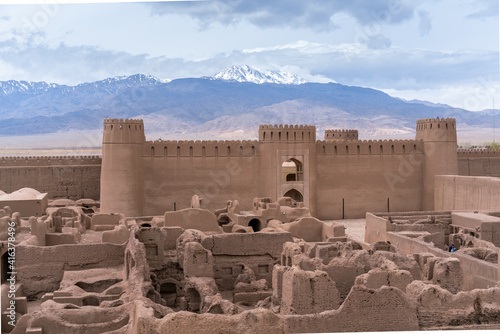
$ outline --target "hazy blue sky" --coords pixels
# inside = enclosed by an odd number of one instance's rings
[[[499,60],[499,13],[498,0],[224,0],[193,2],[42,5],[0,5],[0,81],[10,79],[75,84],[103,79],[107,77],[140,73],[150,74],[165,79],[211,75],[232,65],[245,64],[264,70],[286,70],[311,81],[325,82],[334,81],[348,85],[357,85],[381,89],[396,97],[425,99],[474,110],[492,107],[493,97],[497,96],[496,108],[500,107]]]

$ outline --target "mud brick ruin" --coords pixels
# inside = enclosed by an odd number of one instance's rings
[[[102,157],[6,157],[0,158],[1,333],[272,333],[403,331],[438,329],[500,329],[500,284],[498,260],[500,245],[500,150],[457,150],[457,132],[454,118],[418,120],[415,140],[358,140],[358,130],[326,130],[324,140],[317,140],[315,125],[260,125],[258,141],[146,141],[143,120],[104,119]],[[15,234],[15,283],[11,279],[9,240]]]

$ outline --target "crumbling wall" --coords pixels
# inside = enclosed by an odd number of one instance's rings
[[[137,240],[141,242],[145,248],[145,253],[146,259],[150,268],[157,269],[161,268],[164,262],[164,240],[166,232],[160,228],[149,227],[145,228],[140,228],[134,229],[134,233]]]
[[[178,211],[169,211],[165,212],[164,217],[164,227],[172,227],[176,226],[185,229],[195,229],[204,232],[224,233],[223,232],[222,228],[218,225],[217,220],[214,214],[208,210],[204,209],[196,208],[189,208]]]
[[[184,288],[180,297],[177,303],[181,309],[199,313],[234,314],[241,312],[241,309],[229,301],[223,298],[219,292],[214,276],[214,259],[212,252],[203,247],[200,242],[204,235],[198,231],[194,230],[186,230],[179,238],[177,242],[177,252],[179,264],[182,266],[183,276],[182,281]]]
[[[308,332],[360,332],[383,331],[414,331],[419,330],[416,304],[400,290],[396,288],[384,286],[376,290],[369,289],[362,286],[355,286],[339,309],[325,312],[319,314],[297,315],[285,315],[286,331],[291,333]]]
[[[22,283],[24,295],[30,299],[47,292],[55,291],[59,286],[65,270],[78,270],[94,268],[111,267],[118,266],[123,264],[124,245],[102,244],[78,244],[76,245],[69,245],[47,246],[42,247],[36,246],[17,246],[16,251],[17,278],[19,282]]]
[[[342,306],[336,310],[326,311],[318,314],[298,315],[280,315],[265,309],[256,309],[233,315],[205,314],[201,316],[194,313],[184,312],[179,312],[168,314],[160,320],[150,316],[140,315],[138,321],[141,325],[138,329],[138,334],[155,333],[177,333],[190,332],[195,328],[197,333],[260,333],[265,334],[286,333],[321,332],[352,332],[375,331],[415,331],[419,329],[416,309],[416,305],[399,290],[395,288],[385,287],[376,290],[372,290],[361,287],[356,287]]]
[[[119,225],[121,221],[125,219],[125,216],[122,214],[117,214],[113,213],[107,214],[100,213],[98,214],[94,214],[91,219],[90,225],[90,229],[97,231],[111,230],[115,228],[114,227]]]
[[[119,226],[115,226],[113,230],[103,231],[102,234],[102,243],[122,244],[128,241],[129,233],[129,232],[128,228],[124,225],[117,225]]]
[[[384,270],[395,271],[402,270],[408,272],[412,280],[422,278],[422,271],[419,265],[410,255],[395,253],[394,247],[389,244],[381,242],[375,244],[368,250],[362,250],[360,245],[354,242],[316,243],[285,243],[283,251],[281,265],[289,267],[296,266],[302,270],[311,271],[318,270],[325,271],[335,283],[340,295],[341,300],[345,299],[355,284],[356,278],[361,275],[366,273],[375,268],[380,268]],[[276,267],[273,276],[274,286],[283,282],[284,271],[283,267]],[[275,300],[279,300],[280,297],[275,294]]]
[[[432,234],[438,233],[442,233],[446,239],[449,233],[449,226],[451,223],[451,211],[420,211],[418,212],[398,212],[376,213],[367,213],[366,216],[365,242],[372,244],[378,241],[387,241],[387,232],[428,232]],[[435,236],[431,239],[438,240],[442,239]]]
[[[500,247],[500,217],[475,211],[473,212],[455,212],[452,214],[453,220],[453,225],[454,229],[475,236],[479,239],[493,243],[495,246]],[[500,182],[497,184],[500,186]],[[500,187],[499,191],[500,194]]]
[[[272,274],[273,266],[279,263],[284,243],[293,241],[291,234],[287,232],[281,233],[258,233],[242,234],[238,233],[226,234],[218,234],[204,237],[202,241],[203,247],[211,251],[214,257],[214,269],[215,279],[220,289],[225,290],[233,289],[235,281],[238,276],[243,271],[243,263],[253,270],[258,279],[265,279],[270,286],[272,282]]]
[[[375,268],[366,273],[356,277],[355,285],[363,285],[371,289],[377,289],[383,286],[392,286],[396,287],[405,293],[407,285],[411,283],[414,280],[410,272],[403,270],[394,270],[388,269],[384,270],[379,268]]]
[[[340,305],[340,296],[335,283],[326,272],[317,270],[315,272],[302,270],[296,267],[291,267],[282,274],[281,295],[281,314],[301,314],[320,313],[326,310],[337,309]]]
[[[484,261],[462,254],[456,252],[452,253],[438,249],[427,243],[420,240],[407,237],[397,233],[389,232],[387,235],[387,239],[401,252],[409,254],[424,253],[430,253],[441,258],[453,257],[459,259],[463,274],[463,281],[462,290],[470,290],[478,288],[487,288],[495,286],[498,281],[498,265]]]
[[[106,333],[114,332],[119,333],[124,333],[129,332],[129,326],[131,310],[131,305],[129,304],[105,308],[84,307],[78,308],[69,308],[64,304],[60,304],[50,300],[42,305],[40,312],[32,313],[27,314],[20,318],[12,334],[35,333],[78,333],[83,334]]]
[[[161,319],[156,319],[151,316],[141,315],[138,320],[141,324],[137,331],[138,334],[163,333],[189,333],[194,332],[202,334],[237,333],[248,333],[271,334],[290,333],[286,329],[283,317],[275,314],[269,310],[263,309],[257,309],[230,316],[221,314],[205,314],[201,315],[189,312],[178,312],[167,315]]]
[[[300,238],[304,239],[307,242],[317,242],[326,241],[330,238],[345,237],[345,231],[343,226],[338,224],[334,222],[330,224],[328,224],[317,219],[312,217],[302,217],[296,221],[289,223],[280,225],[279,227],[286,231],[291,233],[293,237]]]
[[[418,304],[419,323],[420,329],[453,326],[464,326],[478,324],[497,324],[500,316],[500,288],[498,287],[487,289],[477,289],[470,291],[461,292],[454,294],[447,290],[436,285],[419,281],[413,281],[407,288],[407,293],[408,297]]]

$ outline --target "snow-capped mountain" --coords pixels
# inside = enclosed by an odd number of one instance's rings
[[[260,71],[247,65],[241,65],[237,66],[235,65],[212,76],[210,79],[215,80],[220,80],[236,82],[250,82],[258,84],[266,83],[285,84],[291,84],[296,85],[305,83],[306,81],[298,76],[288,72],[265,71],[265,72]]]
[[[304,81],[290,74],[268,72],[264,73],[246,66],[231,68],[213,77],[176,79],[168,82],[152,76],[140,74],[113,78],[71,86],[20,81],[10,81],[0,82],[0,148],[6,145],[5,138],[12,136],[54,135],[54,143],[62,143],[58,134],[63,132],[84,133],[102,130],[103,118],[143,118],[146,124],[149,138],[157,137],[176,139],[217,138],[223,139],[254,138],[259,124],[313,124],[317,126],[318,138],[322,138],[322,132],[327,128],[357,128],[365,138],[382,138],[385,134],[389,137],[401,134],[412,137],[417,119],[435,117],[455,117],[460,130],[465,127],[482,131],[483,137],[488,136],[483,129],[499,123],[494,120],[500,116],[499,110],[486,113],[469,111],[421,101],[404,101],[373,89],[343,85],[336,83],[309,83],[297,84]],[[100,143],[98,138],[91,143]]]
[[[104,87],[118,87],[123,88],[128,87],[147,86],[161,84],[170,82],[170,80],[161,79],[151,75],[139,74],[127,76],[118,76],[90,83],[83,83],[74,87],[79,87],[92,86],[101,88]]]
[[[136,75],[114,77],[90,83],[82,83],[75,86],[62,85],[53,83],[41,82],[18,81],[14,80],[4,81],[0,81],[0,95],[8,95],[16,93],[22,93],[30,95],[34,95],[51,91],[57,91],[60,93],[66,93],[70,91],[93,88],[116,92],[121,89],[129,87],[147,86],[165,83],[167,83],[171,80],[166,80],[155,77],[151,75],[139,74],[134,74]]]
[[[6,95],[18,92],[29,93],[40,91],[46,91],[62,86],[60,85],[51,83],[41,82],[34,82],[22,81],[11,80],[7,81],[0,81],[0,92]]]

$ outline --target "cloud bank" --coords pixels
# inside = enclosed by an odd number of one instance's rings
[[[332,21],[334,14],[343,13],[350,15],[363,25],[368,25],[376,23],[395,24],[413,18],[415,9],[424,1],[420,0],[372,0],[368,1],[362,0],[279,0],[216,0],[214,1],[167,3],[154,3],[150,4],[153,13],[159,15],[179,14],[186,15],[196,19],[202,28],[206,28],[215,23],[220,23],[226,25],[235,24],[245,21],[262,28],[269,27],[309,28],[319,31],[329,31],[337,27],[336,22]]]

